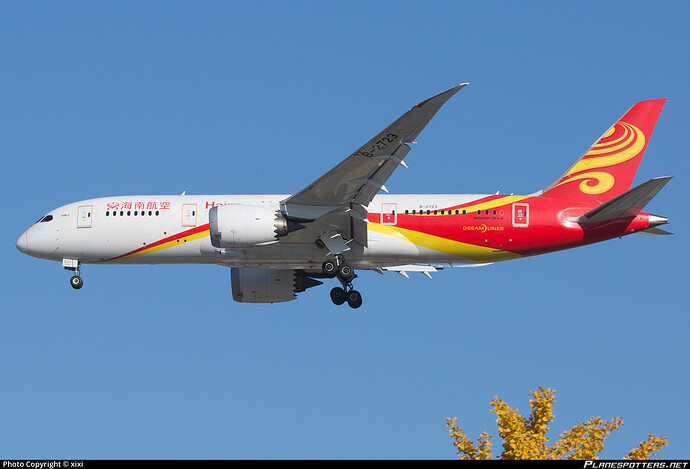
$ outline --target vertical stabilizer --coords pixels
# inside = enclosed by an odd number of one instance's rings
[[[629,190],[660,113],[665,103],[665,98],[638,102],[619,120],[584,154],[558,179],[543,191],[544,196],[597,203],[603,203]]]

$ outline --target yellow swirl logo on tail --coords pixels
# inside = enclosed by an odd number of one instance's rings
[[[635,126],[626,122],[619,121],[572,167],[556,187],[572,182],[580,181],[579,189],[585,194],[596,195],[604,193],[611,189],[615,183],[615,177],[607,171],[591,171],[595,169],[613,166],[629,160],[635,157],[644,149],[646,142],[644,133]]]

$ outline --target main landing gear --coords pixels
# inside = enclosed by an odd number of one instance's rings
[[[362,298],[360,293],[354,289],[351,282],[356,276],[354,270],[349,264],[345,263],[344,259],[341,255],[337,255],[334,260],[327,260],[322,265],[323,273],[330,278],[337,277],[343,287],[335,287],[331,290],[330,295],[332,302],[336,305],[343,305],[346,301],[351,308],[359,308],[362,304]]]

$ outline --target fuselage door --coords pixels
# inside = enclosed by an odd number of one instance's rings
[[[529,203],[514,203],[512,210],[512,222],[514,227],[525,227],[529,226]]]
[[[397,222],[397,203],[382,203],[381,214],[381,225],[395,225]]]
[[[84,206],[79,206],[77,216],[77,228],[90,228],[92,225],[92,221],[93,205],[86,205]]]
[[[182,227],[192,227],[196,226],[197,222],[197,204],[183,204],[182,209]]]

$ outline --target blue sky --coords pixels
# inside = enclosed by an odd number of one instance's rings
[[[456,416],[471,438],[497,430],[488,404],[495,394],[527,413],[530,388],[550,387],[558,391],[551,437],[592,416],[623,417],[626,425],[610,436],[602,458],[620,458],[652,432],[670,438],[660,458],[689,457],[688,356],[688,220],[683,206],[688,194],[689,6],[683,2],[236,2],[66,2],[3,2],[0,6],[0,142],[2,199],[12,215],[1,236],[5,263],[0,320],[0,458],[456,458],[445,428],[445,417]],[[307,291],[297,301],[274,305],[243,305],[232,301],[228,269],[217,266],[85,266],[83,290],[73,291],[60,264],[29,258],[15,250],[16,237],[48,210],[80,199],[121,194],[286,193],[296,192],[343,159],[414,104],[464,81],[471,82],[436,115],[406,159],[410,168],[397,171],[385,185],[393,193],[531,193],[549,184],[637,100],[664,97],[668,99],[635,180],[638,184],[656,176],[676,176],[646,208],[670,219],[673,238],[637,235],[575,250],[482,267],[439,272],[432,278],[362,272],[356,282],[365,302],[359,311],[331,305],[327,285]]]

